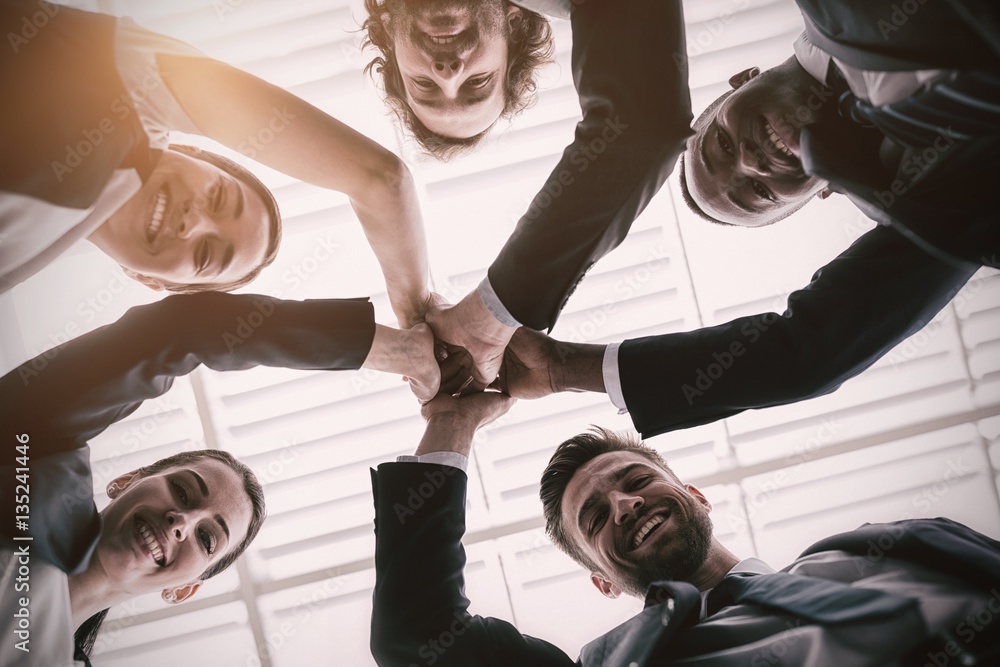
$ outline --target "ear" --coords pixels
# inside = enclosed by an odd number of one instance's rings
[[[684,486],[692,496],[710,512],[712,508],[712,505],[699,489],[693,485],[688,484]]]
[[[114,499],[132,483],[139,475],[139,471],[130,471],[132,472],[125,473],[117,477],[107,484],[106,490],[109,498]]]
[[[610,599],[615,599],[619,597],[622,591],[613,583],[607,579],[600,573],[595,572],[591,572],[591,581],[596,588],[601,592],[601,594]]]
[[[163,282],[157,279],[136,272],[125,267],[121,267],[126,275],[130,278],[138,282],[155,291],[161,291],[165,289],[165,286]]]
[[[183,602],[191,597],[197,592],[201,585],[201,581],[197,581],[173,588],[169,589],[164,589],[161,593],[161,598],[169,604],[177,604]]]
[[[759,75],[760,71],[759,67],[752,67],[733,75],[729,80],[730,86],[735,90],[741,87],[751,80]]]
[[[379,15],[379,19],[382,24],[384,28],[388,30],[390,25],[391,19],[389,12],[383,12]]]
[[[513,4],[508,3],[507,10],[507,19],[508,23],[511,28],[515,27],[522,18],[521,9]]]

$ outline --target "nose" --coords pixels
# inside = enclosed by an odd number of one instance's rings
[[[432,73],[438,84],[449,96],[453,96],[457,94],[458,82],[460,77],[464,71],[464,61],[460,58],[454,57],[443,59],[435,59],[432,64]]]
[[[179,239],[186,240],[207,231],[210,226],[214,224],[212,217],[198,206],[188,201],[183,204],[175,228],[175,236]]]
[[[636,495],[623,493],[618,491],[612,491],[611,506],[614,511],[615,524],[620,525],[625,524],[629,519],[644,503],[642,497]]]
[[[750,141],[745,140],[741,143],[739,156],[741,167],[747,175],[762,176],[770,175],[771,171],[769,160],[763,149]]]
[[[167,528],[168,535],[178,541],[185,541],[196,521],[196,517],[187,512],[182,512],[168,511],[166,515]]]

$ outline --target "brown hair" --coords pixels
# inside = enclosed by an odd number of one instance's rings
[[[380,16],[386,0],[365,0],[364,4],[368,15],[361,28],[365,33],[361,48],[372,47],[380,53],[363,70],[378,83],[376,74],[380,75],[385,101],[404,127],[413,137],[426,153],[440,160],[446,160],[473,149],[488,133],[490,128],[474,136],[465,138],[446,137],[430,131],[415,115],[406,100],[406,93],[396,58],[392,39]],[[530,106],[535,100],[537,69],[542,65],[551,62],[554,49],[551,29],[547,19],[537,13],[521,8],[521,19],[511,26],[505,88],[505,102],[501,118],[511,118]]]
[[[588,462],[604,454],[623,451],[635,453],[645,458],[666,472],[674,481],[683,486],[681,481],[658,452],[631,436],[623,435],[601,427],[591,426],[591,430],[569,439],[558,446],[542,474],[539,493],[543,508],[546,532],[556,545],[564,552],[585,568],[596,570],[597,566],[592,563],[568,534],[562,522],[562,500],[566,489],[574,474]]]

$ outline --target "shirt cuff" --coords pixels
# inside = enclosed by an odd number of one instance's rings
[[[619,414],[626,414],[628,411],[623,394],[620,378],[618,359],[618,351],[621,343],[612,343],[607,346],[605,352],[603,360],[603,377],[606,391],[613,405],[619,409]]]
[[[489,312],[502,324],[509,327],[519,327],[523,325],[510,313],[501,301],[491,284],[487,275],[477,288],[477,292]]]
[[[463,471],[467,472],[468,464],[468,457],[460,453],[451,451],[440,451],[418,456],[410,455],[406,455],[397,457],[397,462],[413,462],[443,465],[457,468]]]

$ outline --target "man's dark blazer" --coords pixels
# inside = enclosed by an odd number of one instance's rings
[[[804,163],[881,225],[816,273],[811,284],[791,295],[785,313],[765,313],[696,331],[625,341],[618,354],[624,398],[636,428],[646,437],[715,421],[749,409],[780,405],[829,393],[868,367],[906,337],[920,330],[941,310],[981,264],[999,265],[1000,226],[995,209],[996,174],[1000,168],[1000,137],[935,151],[933,169],[922,169],[920,161],[904,161],[895,175],[880,168],[877,150],[884,136],[841,117],[834,104],[825,104],[817,124],[803,128]],[[978,23],[967,23],[956,7],[975,8],[976,2],[901,3],[894,0],[798,1],[812,33],[829,42],[852,65],[871,68],[987,67],[997,71],[1000,53],[995,6],[984,7]],[[896,6],[919,6],[916,12],[893,17]]]
[[[407,667],[414,664],[433,664],[443,667],[508,667],[512,665],[548,666],[627,667],[634,662],[641,666],[661,656],[674,638],[697,619],[702,600],[691,584],[666,582],[658,599],[637,616],[585,646],[577,662],[549,642],[523,635],[507,621],[470,615],[463,580],[465,556],[461,541],[465,531],[466,474],[455,468],[418,463],[388,463],[372,473],[376,512],[376,578],[372,624],[371,649],[380,667]],[[803,555],[830,550],[842,550],[876,559],[888,556],[915,562],[955,576],[985,590],[1000,583],[1000,543],[945,518],[866,525],[856,531],[830,537],[810,547]],[[428,498],[424,488],[435,488]]]
[[[633,222],[667,179],[689,136],[691,119],[683,14],[680,0],[573,0],[572,5],[572,68],[583,114],[574,139],[489,269],[489,281],[507,309],[521,323],[539,330],[551,328],[576,285],[592,265],[622,242]],[[530,0],[518,3],[530,7]]]
[[[0,538],[9,547],[9,536],[23,534],[14,530],[15,467],[17,435],[28,434],[26,453],[30,464],[32,553],[71,574],[84,567],[100,532],[100,520],[93,502],[88,442],[114,423],[133,413],[144,401],[167,393],[176,377],[186,375],[202,364],[217,370],[241,370],[260,365],[315,370],[359,369],[369,352],[375,329],[372,305],[365,299],[289,301],[254,295],[233,295],[209,292],[191,295],[175,295],[149,305],[132,308],[116,322],[79,337],[35,357],[0,378],[0,436],[4,438],[6,457],[0,464]],[[67,480],[79,481],[67,489]]]

